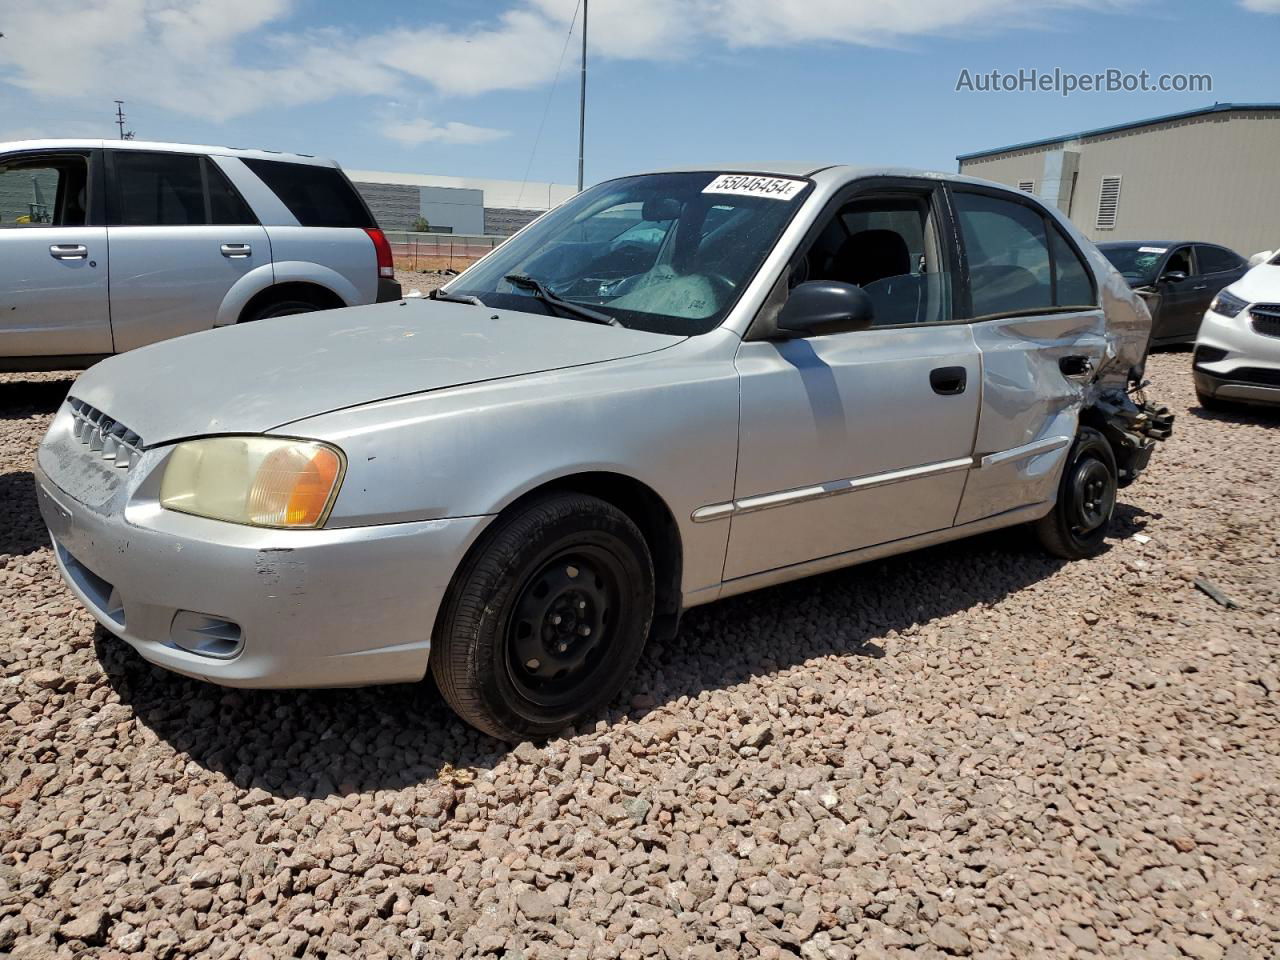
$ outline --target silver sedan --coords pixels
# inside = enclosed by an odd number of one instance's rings
[[[470,723],[503,739],[540,738],[597,711],[621,690],[649,635],[674,636],[684,609],[756,588],[1013,524],[1033,523],[1050,552],[1084,558],[1102,549],[1118,488],[1134,481],[1171,425],[1167,411],[1130,398],[1144,365],[1151,318],[1124,281],[1067,220],[1029,195],[961,177],[843,167],[745,168],[636,175],[599,184],[534,223],[429,299],[361,307],[195,334],[104,361],[78,379],[38,452],[38,494],[64,578],[97,620],[154,664],[229,686],[340,686],[421,680],[430,668],[448,702]]]

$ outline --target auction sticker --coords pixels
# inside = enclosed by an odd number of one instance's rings
[[[762,197],[785,201],[792,199],[806,187],[806,181],[788,178],[735,174],[721,174],[701,191],[705,194],[725,194]]]

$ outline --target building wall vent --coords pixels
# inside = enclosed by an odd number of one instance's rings
[[[1109,176],[1102,178],[1096,223],[1096,229],[1103,230],[1110,230],[1115,228],[1117,223],[1122,177],[1118,176]]]
[[[1018,181],[1018,190],[1028,193],[1034,194],[1035,190],[1035,182],[1032,180]]]

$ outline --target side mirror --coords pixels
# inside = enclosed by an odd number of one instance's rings
[[[1173,270],[1175,271],[1168,271],[1160,277],[1161,282],[1175,283],[1179,283],[1188,279],[1188,274],[1183,271]]]
[[[866,329],[871,325],[874,313],[873,304],[864,290],[855,285],[836,281],[809,281],[798,285],[791,291],[775,322],[779,334],[791,336],[815,336]]]

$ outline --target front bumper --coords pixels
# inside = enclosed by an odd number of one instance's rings
[[[1235,318],[1228,318],[1211,310],[1205,314],[1197,340],[1193,370],[1196,389],[1201,395],[1239,402],[1280,405],[1280,337],[1259,333],[1250,310],[1246,309]]]
[[[121,507],[93,508],[72,498],[37,464],[35,474],[39,506],[53,540],[58,567],[71,590],[105,628],[133,646],[146,660],[182,674],[229,686],[274,688],[348,686],[420,680],[425,674],[435,616],[457,564],[489,518],[462,518],[333,530],[287,531],[252,528],[166,511],[144,496]]]

